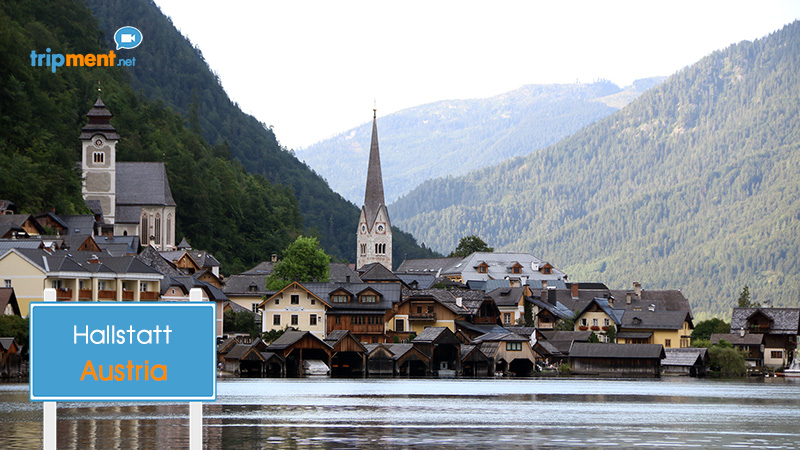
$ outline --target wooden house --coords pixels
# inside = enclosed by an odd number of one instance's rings
[[[493,364],[492,369],[495,374],[501,374],[505,376],[530,376],[534,370],[536,358],[528,339],[511,332],[506,331],[488,333],[475,339],[473,343],[479,347],[480,351],[492,360]]]
[[[412,344],[404,343],[399,344],[365,344],[368,352],[368,373],[369,377],[392,376],[421,377],[431,374],[431,357]]]
[[[524,314],[526,298],[531,297],[532,293],[528,285],[516,287],[502,287],[493,290],[485,294],[493,299],[499,310],[502,323],[504,327],[513,326],[520,322]]]
[[[479,345],[473,344],[462,344],[460,347],[460,352],[462,368],[462,376],[467,377],[479,377],[494,376],[494,361],[480,350]]]
[[[403,299],[398,303],[393,305],[392,313],[386,325],[387,333],[390,338],[397,336],[397,341],[407,342],[424,331],[427,327],[445,327],[454,332],[456,331],[456,321],[465,320],[471,315],[470,310],[463,306],[463,301],[453,296],[451,292],[439,289],[419,290],[408,290],[403,290]]]
[[[713,345],[719,344],[721,340],[724,340],[743,353],[745,360],[749,368],[756,369],[760,369],[764,367],[764,345],[765,335],[760,333],[735,332],[737,333],[715,333],[711,335],[710,340]]]
[[[0,287],[0,315],[12,315],[21,316],[21,310],[14,291],[14,287]]]
[[[430,327],[425,329],[411,341],[414,346],[431,358],[431,373],[440,376],[454,376],[461,373],[461,362],[460,347],[462,343],[456,335],[448,327]]]
[[[0,340],[0,378],[4,378],[15,377],[21,375],[21,367],[20,348],[13,337],[2,337]]]
[[[280,357],[284,365],[283,370],[284,377],[304,377],[304,362],[312,360],[321,362],[329,367],[330,366],[333,349],[321,339],[309,331],[295,331],[289,330],[273,342],[267,347],[267,351],[275,354]]]
[[[664,349],[665,353],[665,357],[662,361],[662,374],[669,375],[700,377],[704,377],[710,362],[710,358],[706,348],[691,348],[672,348]]]
[[[585,343],[575,342],[570,351],[569,357],[573,374],[625,377],[659,377],[661,373],[661,360],[666,356],[663,347],[659,344],[621,344]]]
[[[333,349],[331,356],[331,376],[340,376],[347,377],[362,376],[366,375],[367,361],[367,348],[347,330],[334,330],[327,335],[324,341],[327,344]]]
[[[738,332],[742,335],[753,334],[763,334],[763,363],[765,367],[777,368],[789,365],[790,356],[795,347],[796,341],[796,336],[800,335],[800,308],[734,308],[731,321],[731,332]]]

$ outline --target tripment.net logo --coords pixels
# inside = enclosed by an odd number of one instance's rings
[[[52,72],[55,73],[59,67],[81,67],[85,66],[90,67],[131,66],[135,66],[135,57],[128,59],[118,58],[114,50],[109,50],[108,54],[61,54],[51,53],[51,48],[46,48],[45,53],[39,53],[35,50],[31,50],[30,56],[31,60],[31,66],[38,67],[50,67]],[[115,33],[114,38],[116,45],[116,50],[125,49],[133,49],[140,45],[142,41],[142,34],[137,28],[130,26],[120,27]]]

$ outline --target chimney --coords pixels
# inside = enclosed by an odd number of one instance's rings
[[[275,263],[276,261],[277,263],[277,254],[274,254],[274,252],[271,256],[271,262]]]
[[[634,291],[636,296],[638,300],[641,300],[641,293],[642,291],[640,282],[634,282],[633,285]]]
[[[631,300],[632,294],[631,292],[627,292],[626,295],[626,304],[629,305],[631,304]]]
[[[463,298],[461,297],[456,297],[456,305],[459,307],[463,307]]]
[[[91,264],[99,264],[99,260],[98,256],[93,254],[88,260],[87,262]]]
[[[550,304],[555,306],[557,304],[556,291],[557,290],[548,290],[548,295],[547,300]]]
[[[739,331],[739,333],[740,337],[744,337],[745,335],[745,328],[743,327],[741,327]]]
[[[614,298],[611,296],[607,296],[607,297],[609,304],[609,305],[612,309],[614,305]]]
[[[578,283],[572,283],[571,286],[572,299],[578,299],[579,297],[579,287]]]

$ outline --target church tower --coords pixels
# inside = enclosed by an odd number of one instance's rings
[[[102,208],[104,218],[108,224],[115,224],[116,204],[116,156],[115,147],[119,139],[119,135],[110,123],[112,115],[105,106],[98,92],[98,98],[91,110],[86,114],[89,120],[86,126],[82,128],[79,138],[82,142],[82,172],[84,179],[82,187],[82,195],[85,200],[98,200]]]
[[[367,264],[374,263],[380,263],[392,271],[392,234],[388,211],[385,204],[380,161],[376,120],[376,110],[373,110],[373,124],[364,205],[362,206],[357,233],[357,262],[356,267],[360,268]]]

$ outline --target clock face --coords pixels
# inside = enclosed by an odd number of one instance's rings
[[[99,148],[103,146],[103,140],[101,138],[97,138],[94,142],[94,145]]]
[[[367,229],[366,224],[361,224],[361,232],[362,234],[367,232]]]
[[[380,233],[384,233],[385,231],[385,225],[381,223],[377,225],[377,232]]]

